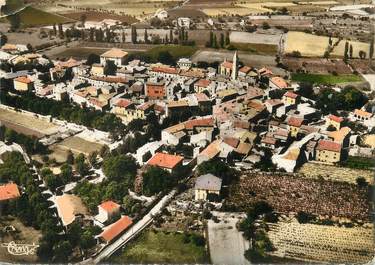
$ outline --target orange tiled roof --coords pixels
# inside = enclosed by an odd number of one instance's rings
[[[111,241],[119,235],[133,223],[131,218],[127,217],[129,216],[125,216],[123,217],[111,225],[105,230],[100,234],[100,237],[104,239],[106,242],[110,242]]]
[[[360,116],[368,118],[369,118],[373,115],[370,113],[359,109],[355,109],[354,114]]]
[[[210,101],[210,100],[206,94],[202,93],[198,93],[194,94],[196,98],[198,101],[199,102],[206,101]]]
[[[341,143],[342,143],[345,138],[351,131],[352,130],[348,127],[344,127],[337,131],[333,131],[328,133],[328,136],[334,140],[334,142]]]
[[[239,140],[235,138],[231,137],[227,137],[225,138],[224,138],[223,142],[233,147],[234,148],[236,148],[238,146],[239,142]]]
[[[326,140],[320,140],[318,144],[317,150],[324,150],[336,152],[340,152],[341,150],[341,144],[332,141]]]
[[[164,168],[171,169],[175,168],[183,159],[183,157],[178,155],[173,155],[165,153],[162,153],[158,152],[149,160],[147,164],[152,166],[156,166]]]
[[[106,201],[102,203],[99,206],[104,210],[107,212],[112,212],[120,208],[120,205],[112,201]]]
[[[165,73],[170,74],[178,74],[178,69],[170,67],[163,67],[157,66],[159,67],[152,67],[152,71],[157,72]]]
[[[17,184],[13,183],[9,183],[0,186],[0,201],[3,201],[20,197],[20,195]]]
[[[201,79],[196,83],[195,84],[196,86],[201,87],[207,88],[211,83],[211,81],[206,79]]]
[[[252,69],[248,66],[244,66],[240,68],[239,71],[240,72],[247,73]]]
[[[271,82],[277,86],[277,87],[281,89],[288,88],[289,86],[288,84],[283,78],[279,77],[273,77],[270,79],[270,83]]]
[[[207,146],[200,154],[200,155],[204,155],[208,157],[210,159],[216,156],[216,155],[220,153],[219,146],[223,140],[217,139]]]
[[[32,79],[27,78],[29,77],[23,76],[21,76],[17,78],[16,77],[15,81],[28,84],[33,82],[30,80]]]

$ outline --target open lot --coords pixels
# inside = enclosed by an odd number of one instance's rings
[[[369,224],[365,227],[358,227],[348,228],[332,226],[309,224],[300,224],[295,220],[286,220],[273,224],[269,224],[270,230],[268,233],[269,238],[277,250],[270,254],[278,257],[294,259],[306,261],[315,261],[326,262],[336,264],[363,264],[369,262],[373,257],[373,253],[375,246],[373,238],[374,233],[372,224]]]
[[[212,212],[214,216],[217,216],[220,221],[219,223],[215,223],[212,219],[208,220],[208,231],[209,245],[211,260],[213,264],[224,264],[231,265],[242,264],[244,265],[251,263],[245,258],[244,253],[249,247],[249,242],[243,237],[242,232],[238,231],[236,227],[237,222],[244,218],[245,214],[234,213],[230,213]]]
[[[7,244],[13,241],[17,244],[31,244],[35,243],[37,245],[41,236],[41,232],[33,228],[24,226],[19,220],[14,217],[10,216],[0,216],[0,232],[1,234],[0,239],[0,263],[4,262],[19,263],[34,263],[38,261],[36,253],[32,255],[23,255],[15,256],[8,253],[7,247],[1,246],[1,244],[5,243]],[[8,226],[12,226],[17,230],[13,232],[3,232],[3,229]]]
[[[100,150],[103,145],[100,144],[95,142],[91,142],[79,137],[75,136],[71,137],[69,137],[65,139],[61,142],[57,144],[59,146],[63,148],[63,149],[70,150],[75,153],[82,153],[86,155],[87,156],[91,153],[95,151],[100,151]]]
[[[176,232],[177,233],[172,232],[166,233],[160,231],[156,232],[150,230],[146,230],[123,250],[120,250],[118,255],[111,257],[109,261],[117,264],[121,264],[125,263],[129,264],[133,263],[134,264],[202,264],[209,263],[209,259],[204,246],[197,246],[192,242],[184,242],[184,235]]]
[[[58,130],[58,126],[54,125],[55,124],[49,122],[30,115],[27,115],[23,113],[9,110],[1,108],[0,111],[0,122],[1,122],[8,127],[20,133],[33,136],[40,137],[56,133]]]
[[[305,163],[297,172],[303,174],[309,178],[317,179],[321,177],[326,180],[347,182],[355,184],[358,177],[364,177],[369,183],[373,183],[373,179],[374,173],[370,170],[364,170],[341,167],[331,165],[327,165],[315,163]]]

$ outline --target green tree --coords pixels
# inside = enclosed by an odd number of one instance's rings
[[[69,261],[69,258],[73,251],[72,245],[71,245],[69,241],[63,241],[56,245],[56,246],[54,250],[55,257],[55,261],[65,263]]]
[[[237,178],[237,174],[236,174],[235,170],[234,170],[228,166],[228,164],[218,159],[211,159],[213,160],[206,161],[200,164],[197,169],[198,174],[201,175],[210,173],[222,179],[223,180],[223,184],[226,185],[230,183]]]
[[[137,169],[137,165],[133,157],[124,155],[111,155],[113,156],[106,157],[103,162],[103,171],[109,180],[120,181],[125,179],[126,178],[130,178],[130,182],[134,181],[134,179]]]
[[[143,183],[143,189],[142,191],[144,195],[149,196],[154,195],[162,191],[166,191],[170,188],[175,184],[176,184],[176,179],[168,172],[158,167],[154,167],[152,166],[147,169],[142,175]]]
[[[85,161],[85,156],[81,153],[76,157],[75,162],[75,167],[78,172],[81,176],[86,176],[88,174],[89,168],[88,164]]]
[[[225,46],[231,45],[230,44],[230,35],[228,31],[226,33],[225,42]]]
[[[372,37],[370,42],[369,51],[369,58],[372,59],[374,54],[374,37]]]
[[[225,47],[225,38],[223,33],[221,33],[220,36],[220,47],[223,48]]]

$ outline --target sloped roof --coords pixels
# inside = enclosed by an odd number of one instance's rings
[[[111,225],[100,234],[100,237],[104,239],[106,242],[110,242],[111,241],[119,235],[133,223],[131,218],[127,216],[124,216],[117,221]]]
[[[182,156],[163,153],[158,152],[149,160],[147,164],[152,166],[156,166],[164,168],[171,169],[175,168],[181,161],[182,163],[183,158]]]
[[[195,189],[204,190],[216,191],[220,191],[221,190],[222,180],[214,175],[209,173],[209,174],[202,175],[197,178],[195,182]]]
[[[0,201],[3,201],[12,199],[20,197],[19,189],[18,188],[17,184],[13,183],[6,183],[8,184],[0,185]]]
[[[341,152],[341,144],[332,141],[326,140],[320,140],[318,144],[317,150],[324,150],[336,152]]]
[[[106,201],[102,203],[98,206],[100,207],[107,212],[111,213],[112,212],[118,210],[120,207],[120,205],[112,201]]]
[[[117,48],[113,48],[109,50],[102,54],[101,57],[116,58],[122,58],[128,55],[128,53],[120,49]]]
[[[80,214],[85,215],[89,214],[86,208],[81,199],[77,196],[69,194],[65,194],[61,196],[56,196],[56,201],[58,213],[64,225],[66,226],[70,224],[75,220],[76,216]]]

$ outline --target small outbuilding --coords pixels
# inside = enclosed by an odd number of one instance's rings
[[[217,177],[212,174],[206,174],[198,177],[195,183],[195,189],[194,187],[195,193],[195,200],[207,200],[208,195],[211,194],[215,194],[219,196],[220,194],[221,189],[222,185],[222,179],[221,179]]]

